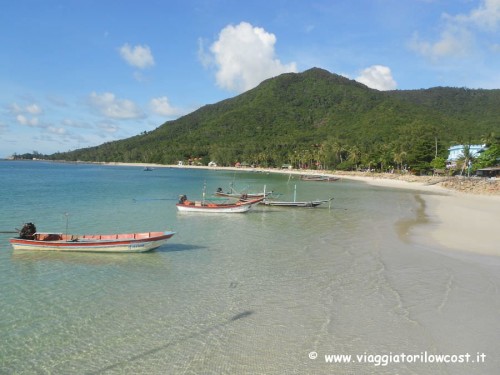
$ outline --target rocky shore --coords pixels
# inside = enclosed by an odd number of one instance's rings
[[[363,172],[346,172],[336,171],[332,173],[338,176],[368,178],[379,179],[383,179],[403,181],[411,183],[419,183],[425,185],[436,185],[447,189],[464,193],[483,195],[500,195],[500,179],[491,179],[474,177],[452,176],[447,177],[437,176],[418,176],[406,174],[377,173]]]

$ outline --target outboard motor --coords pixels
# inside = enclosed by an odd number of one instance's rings
[[[32,223],[26,223],[22,228],[19,233],[20,238],[22,239],[26,239],[33,240],[35,237],[36,230],[36,226]]]

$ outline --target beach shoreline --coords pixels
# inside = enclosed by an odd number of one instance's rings
[[[422,237],[415,240],[422,243],[431,241],[449,250],[481,255],[494,256],[500,256],[500,232],[497,227],[500,222],[500,197],[499,180],[486,182],[487,189],[482,188],[474,193],[473,189],[461,190],[452,188],[444,183],[451,179],[441,177],[367,173],[359,172],[336,172],[263,168],[191,166],[113,163],[113,165],[122,165],[148,167],[161,167],[185,169],[203,169],[225,171],[276,173],[291,175],[319,175],[359,181],[375,186],[390,188],[407,189],[424,192],[421,196],[425,203],[425,214],[428,219],[426,223],[410,228],[410,237]],[[457,183],[461,184],[460,178]],[[488,190],[492,185],[493,189]]]
[[[171,165],[144,163],[103,162],[96,164],[123,166],[130,166],[158,168],[197,169],[226,171],[273,173],[292,175],[317,175],[361,181],[375,186],[423,190],[433,192],[440,192],[444,194],[451,193],[463,193],[467,195],[496,196],[500,199],[500,180],[479,178],[475,179],[471,178],[426,176],[417,176],[408,174],[386,173],[359,172],[295,169],[262,168],[258,167],[218,167],[183,165]],[[469,183],[474,180],[476,183]]]
[[[482,188],[475,193],[457,190],[441,183],[450,180],[442,177],[422,176],[406,176],[373,174],[360,175],[360,173],[323,173],[319,171],[297,170],[282,170],[264,169],[262,172],[299,175],[308,174],[318,174],[363,182],[373,186],[421,191],[427,193],[419,195],[425,201],[425,210],[424,214],[428,218],[427,222],[410,229],[412,237],[418,242],[434,242],[448,250],[490,256],[500,256],[500,232],[497,227],[500,222],[500,193],[498,189],[491,191],[486,191]],[[232,170],[250,171],[255,169],[232,168]],[[497,188],[499,182],[495,180],[495,185]],[[419,239],[414,236],[425,236]]]
[[[96,164],[116,166],[189,169],[199,169],[221,171],[276,173],[290,175],[322,175],[344,179],[360,181],[374,186],[412,190],[426,192],[420,196],[425,200],[425,215],[429,218],[428,223],[419,224],[417,228],[409,229],[417,236],[425,236],[426,242],[430,239],[444,248],[469,253],[492,256],[500,256],[500,232],[497,227],[500,222],[500,180],[485,181],[486,188],[482,187],[475,192],[473,188],[457,189],[449,184],[450,179],[441,177],[355,172],[305,170],[264,168],[234,167],[219,167],[153,164],[149,163],[127,163],[109,162]],[[464,182],[458,179],[456,184],[460,187]]]

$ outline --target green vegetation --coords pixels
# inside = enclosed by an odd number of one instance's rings
[[[15,160],[25,160],[42,159],[47,158],[47,156],[42,154],[37,151],[33,151],[32,153],[18,154],[16,153],[12,155],[12,158]]]
[[[167,122],[156,129],[130,138],[89,148],[51,155],[50,159],[110,162],[141,162],[170,164],[195,159],[206,165],[212,159],[220,165],[233,165],[238,162],[264,166],[280,166],[284,163],[299,167],[334,169],[356,169],[399,170],[407,168],[419,173],[430,170],[432,161],[447,158],[447,148],[452,144],[474,144],[493,132],[500,133],[500,90],[475,90],[452,88],[438,88],[422,90],[379,92],[359,83],[321,69],[315,68],[302,73],[289,73],[264,81],[257,87],[236,97],[203,107],[174,121]],[[492,145],[499,144],[498,138],[494,138]]]

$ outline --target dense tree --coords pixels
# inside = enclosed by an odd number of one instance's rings
[[[299,74],[289,73],[264,81],[257,87],[233,98],[203,107],[174,121],[167,122],[156,129],[130,138],[89,148],[51,155],[51,159],[111,162],[109,161],[148,162],[171,164],[180,160],[215,161],[220,165],[232,165],[238,161],[269,167],[288,163],[296,167],[358,169],[375,168],[381,170],[409,168],[416,173],[424,173],[431,169],[431,161],[437,157],[446,157],[447,148],[455,141],[471,144],[482,142],[495,145],[495,134],[500,134],[500,90],[475,90],[451,88],[381,92],[349,79],[315,68]]]

